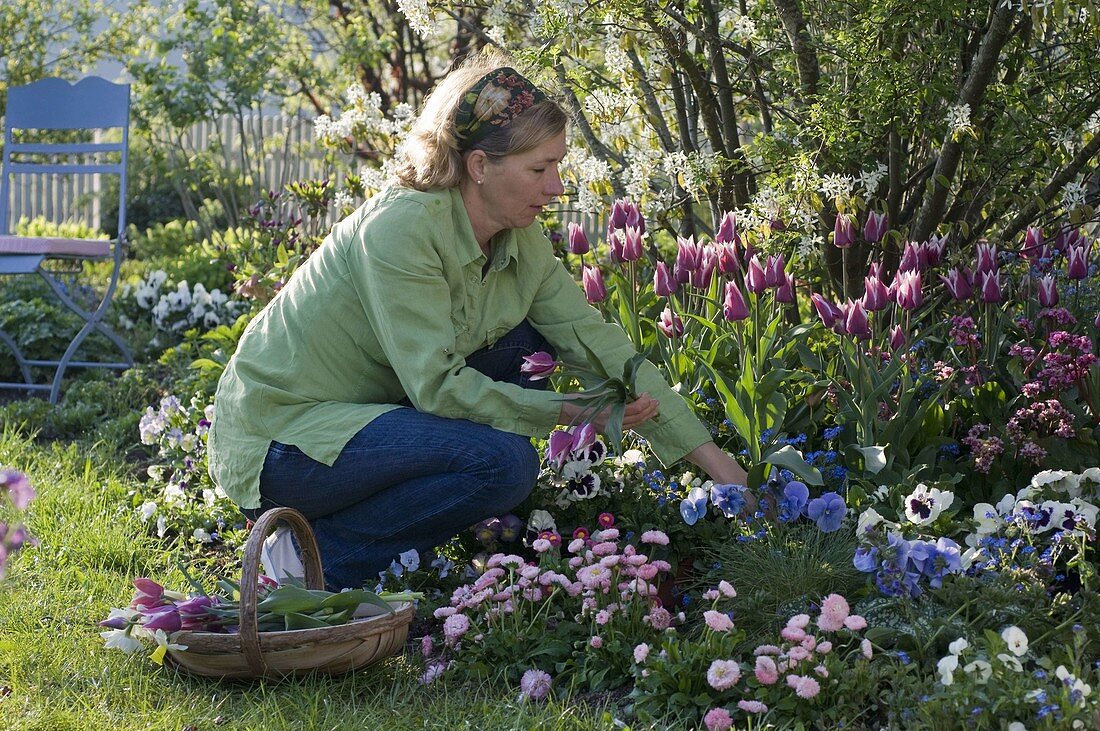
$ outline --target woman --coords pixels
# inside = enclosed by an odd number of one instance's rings
[[[327,584],[333,588],[360,586],[407,549],[428,550],[483,518],[506,513],[528,495],[536,481],[540,460],[528,438],[547,435],[554,425],[574,423],[581,409],[567,397],[542,390],[519,373],[523,355],[553,349],[568,362],[585,362],[581,339],[616,373],[634,352],[622,330],[604,322],[557,259],[535,219],[563,190],[557,168],[565,154],[566,113],[513,69],[477,58],[448,75],[432,93],[414,127],[397,181],[340,223],[274,299],[250,324],[219,383],[209,441],[212,478],[251,516],[280,504],[298,509],[310,520],[320,546]],[[721,483],[744,483],[745,472],[714,443],[683,401],[647,363],[637,379],[645,394],[627,406],[622,425],[642,433],[665,464],[685,456]],[[591,419],[598,429],[606,425],[606,412]]]

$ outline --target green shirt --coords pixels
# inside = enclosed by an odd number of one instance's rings
[[[450,418],[464,418],[517,434],[545,437],[555,425],[562,405],[558,394],[495,381],[465,365],[464,357],[500,338],[525,318],[556,348],[560,360],[581,364],[587,362],[577,334],[597,355],[610,373],[617,374],[634,351],[620,327],[605,322],[560,262],[537,224],[521,230],[505,230],[492,239],[490,268],[477,242],[458,189],[424,192],[390,186],[338,224],[280,292],[248,326],[218,385],[208,445],[210,475],[243,508],[259,507],[259,477],[271,441],[294,445],[317,461],[331,466],[351,437],[378,416],[395,408],[406,395],[418,410]],[[661,460],[669,464],[710,439],[681,396],[671,390],[655,367],[647,362],[640,371],[637,386],[660,400],[660,415],[638,429]]]

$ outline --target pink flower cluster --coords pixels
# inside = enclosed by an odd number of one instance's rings
[[[983,473],[988,473],[991,469],[993,460],[1002,454],[1004,450],[1003,440],[995,436],[986,436],[989,431],[989,425],[983,424],[975,424],[968,432],[967,437],[962,439],[963,444],[969,447],[974,457],[976,470]]]

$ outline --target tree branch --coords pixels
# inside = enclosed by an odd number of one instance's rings
[[[797,0],[773,0],[794,54],[799,77],[803,103],[807,103],[809,99],[816,95],[820,78],[820,66],[805,19],[802,13]]]

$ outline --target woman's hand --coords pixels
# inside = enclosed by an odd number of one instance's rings
[[[610,406],[594,414],[585,414],[585,407],[571,401],[584,394],[566,394],[560,412],[558,423],[564,425],[575,424],[581,419],[592,424],[601,433],[605,432],[610,412]],[[624,411],[622,427],[627,430],[642,424],[658,415],[660,406],[659,401],[647,393],[643,393],[636,400],[627,403]]]

